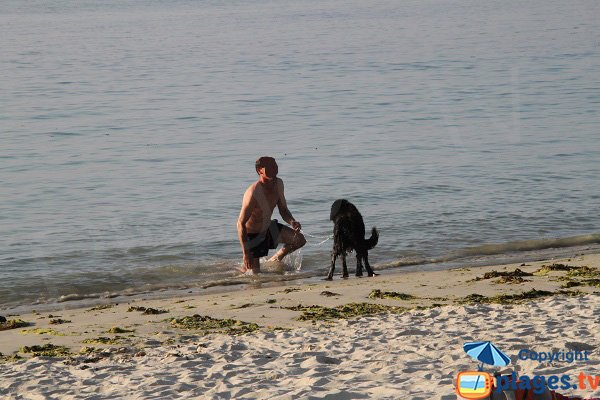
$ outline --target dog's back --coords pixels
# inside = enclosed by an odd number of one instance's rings
[[[365,227],[362,215],[354,205],[345,199],[338,199],[332,205],[330,215],[330,220],[334,222],[334,236],[345,243],[345,246],[339,246],[346,248],[345,252],[359,249],[364,247],[368,250],[374,248],[378,241],[378,232],[376,228],[372,228],[372,236],[367,240],[364,239],[365,233]]]

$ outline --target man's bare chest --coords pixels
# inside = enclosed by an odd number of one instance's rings
[[[278,203],[279,196],[276,190],[269,191],[259,186],[256,189],[255,193],[255,197],[261,209],[267,208],[272,211]]]

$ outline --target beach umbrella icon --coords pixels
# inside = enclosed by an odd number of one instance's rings
[[[468,355],[482,363],[479,368],[481,370],[484,364],[496,366],[505,366],[509,365],[511,361],[509,357],[505,354],[489,341],[485,341],[481,342],[468,342],[463,345],[463,349]]]

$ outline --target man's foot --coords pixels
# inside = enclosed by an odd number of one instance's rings
[[[243,275],[252,276],[258,274],[254,270],[245,268],[244,267],[240,267],[235,269]]]
[[[279,258],[277,254],[276,254],[271,257],[271,258],[266,261],[269,262],[281,262],[281,259]]]

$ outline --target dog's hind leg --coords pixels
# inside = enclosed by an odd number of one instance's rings
[[[332,280],[335,267],[335,263],[337,256],[337,255],[333,250],[331,253],[331,264],[326,280]]]
[[[362,277],[363,275],[363,267],[361,257],[357,252],[356,258],[357,262],[356,267],[356,276],[358,277]]]
[[[379,274],[374,273],[374,272],[371,267],[368,260],[368,254],[365,254],[364,257],[365,264],[365,268],[367,272],[369,277],[377,276]]]
[[[342,256],[342,260],[343,274],[343,278],[347,278],[349,277],[347,265],[346,259],[346,255],[345,252]]]

